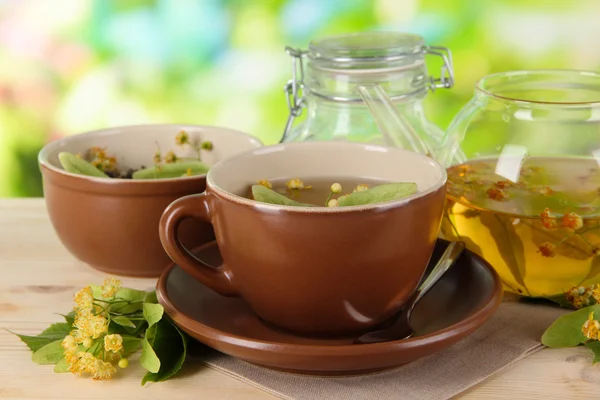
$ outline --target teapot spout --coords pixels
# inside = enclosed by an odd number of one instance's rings
[[[404,148],[404,149],[427,155],[433,158],[433,154],[431,150],[405,118],[397,109],[383,88],[378,83],[370,83],[368,84],[360,84],[356,88],[361,97],[366,104],[383,136],[387,146]]]

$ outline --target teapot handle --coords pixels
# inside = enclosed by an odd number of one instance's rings
[[[383,88],[378,83],[370,83],[368,84],[361,84],[356,87],[358,92],[368,107],[385,139],[387,146],[402,148],[426,155],[433,158],[433,154],[430,148],[421,138],[405,118],[397,109]]]

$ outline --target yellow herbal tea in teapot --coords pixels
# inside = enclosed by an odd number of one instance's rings
[[[531,157],[524,160],[515,158],[492,158],[475,160],[448,168],[448,199],[446,213],[442,227],[442,234],[449,239],[461,237],[466,243],[468,248],[481,255],[494,266],[509,290],[528,296],[552,296],[569,290],[571,286],[600,282],[600,171],[597,161],[591,158],[561,157],[552,158]]]

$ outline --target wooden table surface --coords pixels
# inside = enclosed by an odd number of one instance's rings
[[[105,275],[75,260],[61,245],[52,228],[42,199],[0,199],[0,327],[19,333],[34,335],[46,328],[50,323],[60,321],[61,317],[53,313],[67,313],[72,307],[72,295],[87,284],[101,283]],[[132,362],[130,368],[120,371],[111,381],[98,381],[69,374],[55,374],[50,366],[35,365],[31,360],[31,352],[17,337],[1,328],[0,333],[0,398],[29,399],[166,399],[170,400],[195,398],[206,399],[276,399],[272,395],[201,364],[192,362],[186,364],[180,377],[166,382],[139,386],[144,372],[137,362]],[[582,348],[572,349],[545,349],[521,360],[457,397],[463,399],[600,399],[600,364],[592,366],[589,351]],[[122,278],[124,285],[141,289],[154,288],[155,279]]]

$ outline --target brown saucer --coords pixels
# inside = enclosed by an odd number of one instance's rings
[[[373,372],[400,366],[437,352],[463,339],[480,327],[497,309],[502,299],[503,290],[499,279],[487,261],[466,250],[457,262],[420,302],[415,309],[410,322],[416,335],[409,339],[373,344],[351,344],[354,338],[338,339],[315,339],[296,336],[269,328],[255,315],[243,299],[222,296],[205,287],[176,265],[169,266],[160,277],[157,286],[157,295],[166,312],[180,328],[199,341],[221,352],[264,367],[296,373],[319,375],[349,375]],[[195,254],[211,265],[220,265],[221,258],[215,241],[196,249]],[[439,239],[429,265],[430,269],[442,254],[447,242]]]

